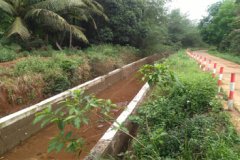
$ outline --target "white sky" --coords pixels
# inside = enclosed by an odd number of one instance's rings
[[[216,2],[221,1],[219,0],[173,0],[166,6],[169,6],[170,10],[179,8],[180,9],[182,13],[187,14],[190,19],[193,20],[200,20],[203,16],[207,15],[207,10],[208,6]]]

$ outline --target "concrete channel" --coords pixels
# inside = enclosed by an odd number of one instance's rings
[[[33,125],[32,122],[36,113],[44,109],[49,105],[54,105],[63,100],[71,95],[73,90],[84,89],[88,93],[97,94],[105,90],[114,84],[131,76],[138,70],[141,65],[152,63],[162,57],[164,55],[152,55],[154,56],[147,57],[137,61],[99,77],[78,86],[55,96],[45,100],[35,105],[29,107],[7,116],[0,119],[0,154],[4,158],[6,154],[15,148],[20,144],[22,144],[36,134],[42,130],[39,125]],[[101,156],[108,155],[116,155],[122,148],[124,144],[127,140],[127,136],[118,130],[115,129],[118,124],[124,124],[130,131],[133,127],[131,123],[127,121],[127,117],[133,113],[136,108],[141,102],[149,89],[149,87],[146,83],[131,102],[130,102],[125,110],[118,115],[120,115],[115,122],[110,127],[103,135],[90,152],[90,154],[84,159],[94,159]],[[7,159],[11,160],[11,158]]]

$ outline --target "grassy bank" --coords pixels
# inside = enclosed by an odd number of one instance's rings
[[[235,54],[229,53],[222,53],[215,50],[208,50],[208,53],[221,58],[231,61],[235,63],[240,64],[240,56]]]
[[[180,52],[172,56],[165,62],[164,66],[169,66],[169,70],[172,71],[177,78],[172,83],[163,86],[162,84],[164,76],[160,77],[161,81],[152,86],[153,90],[147,102],[139,108],[138,115],[130,119],[139,125],[138,133],[136,137],[138,141],[134,141],[132,148],[125,157],[127,159],[136,159],[141,160],[150,159],[155,160],[159,159],[196,160],[200,159],[223,160],[236,160],[240,159],[240,153],[238,152],[240,147],[240,139],[231,123],[227,114],[222,110],[222,106],[220,102],[216,97],[216,81],[212,79],[210,74],[200,71],[194,61],[189,59],[185,53],[186,52]],[[162,66],[157,68],[163,71]],[[164,67],[165,71],[161,74],[167,73]]]
[[[6,52],[0,52],[0,58],[7,60],[15,60],[12,61],[0,63],[0,95],[3,99],[0,99],[0,114],[2,108],[13,107],[17,105],[19,106],[31,104],[43,99],[61,92],[95,77],[101,75],[141,58],[139,50],[129,46],[109,45],[103,45],[93,46],[83,50],[66,50],[58,51],[50,49],[27,52],[27,51],[17,53],[8,48],[0,49],[2,50],[6,50]],[[2,56],[3,53],[6,56]]]

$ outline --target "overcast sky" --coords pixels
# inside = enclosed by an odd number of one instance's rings
[[[203,16],[207,15],[207,11],[208,6],[216,2],[221,1],[219,0],[171,0],[173,1],[169,4],[168,5],[170,9],[173,9],[180,8],[180,9],[182,13],[186,13],[191,20],[200,20],[202,17]]]

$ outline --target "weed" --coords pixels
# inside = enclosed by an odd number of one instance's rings
[[[100,109],[100,113],[104,116],[103,117],[107,116],[111,108],[115,107],[110,100],[106,100],[98,99],[93,96],[86,95],[82,90],[78,90],[73,92],[72,97],[68,98],[61,103],[63,107],[58,107],[55,111],[51,106],[41,112],[37,113],[36,117],[33,123],[35,124],[41,121],[41,128],[48,124],[52,123],[56,124],[59,130],[58,135],[53,138],[49,143],[48,152],[54,151],[59,152],[64,149],[69,152],[77,153],[79,156],[83,148],[84,143],[84,139],[75,134],[74,134],[73,130],[69,131],[65,131],[67,126],[72,126],[73,128],[80,129],[83,125],[87,125],[89,121],[87,114],[93,109],[96,108]]]

